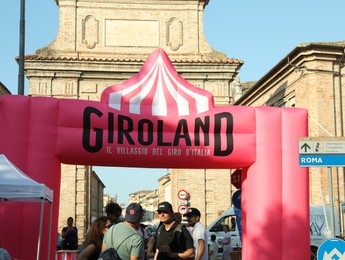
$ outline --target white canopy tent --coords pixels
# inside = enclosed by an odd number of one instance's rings
[[[50,202],[50,214],[48,252],[48,258],[49,260],[50,246],[51,231],[52,217],[52,213],[53,191],[43,184],[38,183],[29,177],[25,174],[12,163],[8,160],[4,154],[0,154],[0,202],[4,201],[25,202],[41,202],[40,222],[39,227],[39,232],[37,248],[37,260],[39,259],[40,255],[41,236],[42,230],[44,207],[45,202]]]

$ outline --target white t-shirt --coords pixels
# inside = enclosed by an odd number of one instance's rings
[[[190,228],[190,231],[193,238],[195,251],[195,255],[197,255],[198,251],[198,240],[202,239],[203,240],[205,241],[205,247],[201,260],[208,260],[208,246],[207,239],[206,228],[199,222],[197,222],[193,228]]]
[[[223,251],[229,252],[232,251],[231,238],[231,234],[232,233],[228,232],[226,234],[225,232],[224,239],[224,240],[229,239],[230,241],[230,243],[228,244],[223,244]]]
[[[218,246],[217,242],[213,241],[210,246],[210,251],[212,251],[212,254],[210,255],[209,260],[217,260],[218,250],[219,246]]]

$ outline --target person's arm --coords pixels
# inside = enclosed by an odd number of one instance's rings
[[[66,237],[70,230],[70,229],[68,226],[66,229],[66,227],[62,229],[61,237],[63,238],[67,238]]]
[[[208,256],[211,256],[214,251],[213,251],[211,247],[210,250],[208,252]]]
[[[194,249],[195,248],[190,248],[185,251],[180,253],[175,252],[167,251],[167,255],[170,257],[178,259],[188,259],[193,258],[195,254]]]
[[[231,236],[229,232],[225,233],[225,235],[223,240],[222,243],[221,241],[222,245],[227,245],[231,243]]]
[[[107,248],[106,244],[103,242],[102,245],[101,252],[105,251]]]
[[[231,238],[229,237],[225,237],[222,242],[223,245],[227,245],[231,243]]]
[[[205,249],[205,240],[201,239],[199,239],[198,242],[198,250],[197,250],[198,252],[196,256],[195,255],[195,260],[199,260],[201,259]]]
[[[142,256],[143,256],[144,250],[144,245],[142,236],[135,232],[132,241],[130,241],[130,256],[129,260],[144,260]]]
[[[154,256],[154,260],[157,260],[157,258],[159,251],[157,248]]]
[[[154,257],[154,252],[155,238],[153,235],[149,240],[148,244],[147,245],[147,257]]]
[[[94,244],[91,244],[89,245],[83,250],[81,252],[78,256],[78,260],[88,260],[90,256],[94,253],[96,248]]]
[[[187,249],[183,252],[171,252],[170,247],[167,248],[167,254],[169,257],[184,259],[194,258],[195,254],[195,252],[193,244],[193,239],[185,226],[183,226],[181,230],[185,240],[185,244]]]

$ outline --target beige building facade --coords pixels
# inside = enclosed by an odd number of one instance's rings
[[[179,74],[190,83],[213,93],[216,105],[227,105],[233,102],[231,83],[237,75],[243,63],[241,60],[227,58],[224,54],[214,50],[205,39],[203,28],[203,19],[204,9],[213,1],[203,0],[134,0],[130,1],[118,0],[56,0],[60,12],[58,36],[49,46],[37,50],[35,54],[25,56],[25,73],[29,81],[29,95],[91,100],[99,101],[102,92],[106,87],[123,82],[138,72],[146,59],[156,48],[162,48],[168,55]],[[189,205],[200,208],[203,213],[202,220],[205,224],[230,206],[231,191],[230,182],[230,170],[182,170],[174,169],[171,174],[171,181],[164,184],[164,176],[158,183],[165,185],[164,194],[158,193],[159,200],[167,200],[168,195],[176,210],[178,209],[177,191],[185,188],[191,194]],[[84,166],[62,165],[62,176],[59,221],[59,230],[65,225],[67,217],[75,215],[80,239],[84,240],[86,227],[91,219],[91,215],[83,202],[91,195],[86,184],[88,178],[86,172],[92,172],[92,167]],[[153,209],[158,203],[154,196],[152,204]]]
[[[129,194],[129,199],[128,204],[131,203],[138,203],[143,207],[144,211],[144,215],[142,221],[142,223],[148,226],[154,225],[155,224],[159,222],[159,221],[155,216],[155,212],[157,208],[159,201],[158,190],[156,189],[154,190],[140,190],[136,192]]]
[[[91,222],[94,217],[102,216],[104,207],[103,196],[105,186],[94,171],[92,171],[92,167],[88,166],[70,165],[62,164],[61,167],[62,174],[60,188],[60,202],[58,226],[58,232],[61,233],[62,228],[67,225],[67,217],[73,217],[74,223],[78,228],[79,236],[84,237],[89,226],[90,226]]]
[[[344,90],[345,84],[344,78],[345,70],[345,41],[339,42],[305,43],[299,45],[288,54],[273,68],[265,75],[251,88],[236,101],[234,105],[290,107],[303,108],[308,110],[308,119],[309,137],[323,137],[327,138],[340,137],[344,137],[344,105],[343,101],[345,96]],[[328,175],[328,171],[327,167],[309,167],[310,177],[310,204],[319,205],[331,205],[330,197],[329,186],[333,192],[333,200],[339,211],[339,215],[342,222],[343,218],[342,205],[345,201],[345,173],[343,167],[332,167],[332,187]]]

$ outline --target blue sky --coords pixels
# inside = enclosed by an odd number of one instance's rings
[[[241,81],[258,80],[300,43],[309,42],[328,42],[345,40],[344,20],[345,0],[291,0],[287,1],[265,0],[261,1],[253,0],[232,1],[228,0],[210,0],[204,15],[204,29],[207,40],[215,50],[223,52],[230,58],[235,58],[245,61],[239,74]],[[17,94],[18,72],[18,66],[14,59],[19,54],[19,30],[20,0],[13,0],[9,1],[2,1],[0,11],[0,80],[13,94]],[[37,49],[47,46],[56,36],[58,29],[58,9],[54,0],[26,0],[26,41],[25,54],[34,54]],[[99,168],[98,173],[100,177],[105,183],[107,187],[105,191],[111,195],[117,192],[120,202],[127,202],[128,194],[143,189],[156,189],[158,184],[157,179],[167,173],[167,169],[145,169]],[[25,89],[27,94],[27,81]]]

